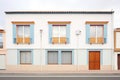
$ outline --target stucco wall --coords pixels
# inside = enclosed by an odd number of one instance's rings
[[[10,15],[6,15],[6,29],[7,43],[6,41],[7,48],[13,48],[11,49],[18,48],[22,48],[20,47],[25,48],[40,48],[40,29],[44,30],[43,31],[42,36],[43,34],[42,41],[42,47],[45,48],[76,48],[78,43],[79,43],[79,48],[94,48],[92,49],[97,48],[104,48],[109,49],[113,48],[113,44],[110,42],[113,42],[113,31],[112,26],[113,28],[112,15],[110,14],[16,14],[12,15],[8,14]],[[49,39],[48,41],[48,21],[71,21],[70,30],[70,44],[64,45],[53,45],[48,43]],[[33,21],[35,22],[34,29],[34,44],[28,45],[19,45],[13,44],[13,40],[12,40],[13,38],[12,33],[13,27],[11,21]],[[108,21],[107,32],[108,30],[107,35],[107,44],[93,45],[86,44],[86,33],[85,22],[87,21]],[[81,35],[79,37],[79,42],[77,42],[77,38],[75,34],[76,30],[81,30]]]

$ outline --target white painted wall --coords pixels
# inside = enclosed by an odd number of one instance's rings
[[[45,50],[42,50],[42,54],[40,50],[36,49],[34,50],[33,51],[33,65],[42,65],[40,64],[45,65],[46,63],[45,64],[46,59],[45,54]],[[9,49],[7,53],[7,65],[17,65],[18,63],[18,59],[17,58],[21,56],[18,56],[17,50],[13,49],[15,50],[11,49]]]
[[[3,55],[0,54],[0,69],[6,69],[6,59],[5,55],[1,54]]]
[[[70,48],[68,49],[76,48],[77,42],[76,43],[77,39],[75,33],[76,30],[80,30],[82,31],[80,36],[79,37],[79,48],[83,49],[90,48],[94,48],[92,49],[96,48],[109,49],[113,48],[113,44],[112,43],[113,39],[113,35],[112,26],[113,28],[112,15],[110,14],[10,14],[8,15],[7,13],[6,18],[6,33],[7,39],[6,44],[7,46],[5,47],[12,49],[16,49],[21,48],[21,47],[26,49],[27,48],[33,48],[37,49],[40,48],[40,29],[43,29],[43,36],[42,47],[46,49],[47,48],[51,49],[56,48]],[[35,31],[34,35],[35,33],[34,44],[30,45],[19,45],[13,44],[12,38],[13,39],[12,35],[12,31],[13,27],[11,21],[34,21],[35,23],[35,27],[34,31]],[[53,45],[48,43],[49,39],[48,41],[48,21],[71,21],[70,32],[71,32],[70,35],[70,44],[62,45]],[[108,34],[107,44],[96,45],[92,45],[86,44],[86,31],[85,22],[87,21],[109,21],[108,26],[108,32],[107,36]]]
[[[89,56],[87,50],[79,50],[78,53],[75,54],[77,55],[75,59],[77,59],[78,61],[78,63],[76,64],[81,65],[88,65],[88,60]],[[78,59],[77,58],[78,56]]]
[[[17,50],[7,50],[7,55],[6,53],[7,61],[7,65],[17,65]]]
[[[41,49],[43,50],[38,49],[34,49],[36,50],[33,50],[33,65],[45,65],[47,63],[45,62],[46,60],[45,54],[46,56],[45,50]]]
[[[117,70],[118,70],[118,54],[120,54],[120,52],[114,52],[114,69]]]
[[[40,63],[41,59],[40,57],[41,55],[40,50],[33,50],[33,65],[38,65],[42,63]]]
[[[75,50],[74,51],[74,65],[89,65],[89,55],[87,51],[88,50],[77,50],[79,51]],[[34,50],[33,51],[33,65],[46,65],[46,59],[47,61],[46,57],[47,59],[46,54],[46,50],[43,50],[41,51],[37,49],[36,49]],[[7,57],[7,65],[17,65],[18,61],[17,63],[18,60],[16,59],[21,56],[18,56],[17,54],[17,50],[8,50]],[[112,54],[113,54],[112,50],[103,50],[103,52],[101,57],[102,61],[101,59],[102,62],[102,65],[112,65]],[[114,63],[115,67],[117,63],[116,62],[116,57],[115,60],[115,65]]]
[[[41,65],[46,65],[46,50],[42,50],[41,57]]]
[[[74,64],[77,65],[88,65],[88,58],[89,56],[87,52],[87,49],[103,49],[103,65],[111,65],[112,61],[111,62],[112,58],[111,55],[113,54],[111,53],[113,48],[113,28],[112,15],[110,14],[8,14],[10,15],[6,15],[6,46],[8,50],[7,55],[7,65],[17,65],[17,49],[33,49],[33,65],[38,65],[43,64],[41,65],[46,65],[46,49],[74,49]],[[48,21],[71,21],[70,32],[70,44],[69,44],[63,45],[65,44],[57,45],[53,45],[48,43]],[[13,21],[33,21],[35,22],[34,29],[34,44],[26,45],[21,45],[13,44],[13,38],[12,34],[13,27],[11,22]],[[85,22],[87,21],[109,21],[108,25],[107,40],[107,44],[93,44],[95,45],[86,44],[86,29]],[[43,29],[42,42],[42,51],[40,51],[40,29]],[[81,34],[79,36],[79,42],[77,42],[77,37],[75,34],[76,30],[81,30]],[[77,45],[80,50],[77,53],[77,50],[76,52]]]
[[[112,58],[113,50],[103,50],[102,56],[103,58],[102,57],[103,61],[103,65],[112,65],[112,60],[113,56]]]

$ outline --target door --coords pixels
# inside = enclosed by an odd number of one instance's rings
[[[89,51],[89,70],[100,70],[100,51]]]
[[[120,70],[120,54],[118,54],[118,70]]]
[[[0,69],[5,69],[5,55],[0,55]]]

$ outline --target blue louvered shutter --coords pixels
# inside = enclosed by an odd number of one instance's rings
[[[104,24],[104,43],[107,43],[107,24]]]
[[[33,45],[34,41],[34,24],[31,24],[30,27],[30,41]]]
[[[90,24],[86,24],[86,43],[89,44],[90,40],[89,42],[90,38]]]
[[[70,24],[67,24],[66,27],[66,32],[67,44],[70,43]]]
[[[52,44],[52,24],[49,24],[48,28],[49,26],[49,33],[48,36],[49,34],[49,39],[48,39],[50,44],[51,42]]]
[[[16,24],[13,24],[13,42],[15,45],[16,41]]]

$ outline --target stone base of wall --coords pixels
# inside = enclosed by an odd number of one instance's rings
[[[89,65],[79,65],[81,66],[73,65],[41,65],[43,66],[37,65],[32,66],[34,65],[7,65],[6,68],[7,71],[16,71],[21,72],[21,71],[36,72],[76,72],[85,71],[89,71],[89,67],[87,66]],[[100,72],[101,71],[106,71],[109,70],[107,71],[112,70],[112,66],[110,65],[105,65],[101,66]],[[90,70],[90,71],[94,71],[95,70]]]
[[[101,65],[101,70],[112,70],[112,65],[103,65],[102,67]]]
[[[75,72],[77,67],[74,65],[48,65],[46,66],[42,66],[42,71],[43,71],[47,72],[45,71],[52,72],[50,71],[55,72],[57,71],[58,72],[64,71],[65,73],[65,71],[68,72],[73,72],[74,71]]]
[[[6,68],[7,71],[19,71],[17,72],[22,71],[28,71],[32,72],[35,71],[40,72],[41,70],[41,66],[39,66],[33,65],[35,66],[31,65],[8,65]]]
[[[81,65],[77,67],[78,69],[76,70],[81,71],[88,70],[88,65]]]

